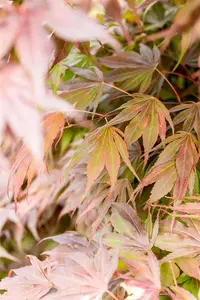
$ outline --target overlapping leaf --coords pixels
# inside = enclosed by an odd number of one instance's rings
[[[17,42],[17,48],[19,51],[20,57],[30,71],[30,62],[31,64],[31,68],[39,68],[41,71],[46,64],[45,61],[49,60],[49,56],[41,55],[42,54],[49,53],[51,41],[48,42],[48,33],[44,31],[43,24],[45,23],[54,30],[55,30],[58,36],[65,40],[80,41],[85,41],[93,39],[97,39],[113,44],[114,47],[119,47],[118,43],[112,38],[104,28],[90,19],[82,12],[73,9],[62,0],[56,1],[56,6],[54,1],[49,0],[44,3],[43,1],[38,1],[33,4],[29,1],[26,1],[19,10],[9,6],[4,8],[6,14],[2,16],[2,23],[5,22],[4,27],[1,28],[2,46],[3,44],[1,58],[10,49],[17,38],[20,38]],[[81,23],[84,28],[83,32],[79,30],[79,25],[76,21],[77,19],[81,20]],[[26,50],[36,46],[35,51],[28,51]],[[9,34],[5,34],[5,32],[9,32]],[[33,66],[35,62],[37,66]],[[23,51],[23,57],[21,55]]]
[[[0,284],[0,290],[9,290],[2,295],[2,299],[8,299],[13,297],[24,300],[28,298],[31,299],[45,299],[49,300],[56,299],[72,299],[76,300],[84,298],[91,299],[102,299],[104,293],[109,293],[108,286],[111,278],[117,267],[118,257],[118,252],[112,253],[102,246],[98,250],[96,253],[87,251],[83,252],[81,248],[77,249],[65,245],[65,257],[63,257],[61,261],[57,260],[56,253],[61,255],[61,247],[57,247],[55,251],[48,251],[46,261],[40,261],[34,256],[29,256],[32,265],[13,270],[16,276],[4,279]],[[90,249],[84,245],[83,250]]]
[[[117,181],[118,171],[120,167],[120,156],[127,166],[133,173],[138,179],[139,179],[129,160],[127,146],[122,137],[121,138],[122,133],[116,127],[107,126],[98,129],[90,134],[84,141],[81,145],[78,150],[73,156],[70,164],[68,168],[69,169],[77,164],[81,159],[89,154],[87,169],[87,173],[88,181],[86,190],[86,194],[90,189],[95,180],[98,177],[105,167],[108,173],[110,178],[111,192],[113,192],[116,181]]]
[[[199,195],[194,195],[190,196],[184,197],[185,201],[185,203],[179,204],[174,207],[174,211],[178,212],[187,216],[191,216],[190,215],[194,217],[196,216],[198,218],[200,210],[200,206],[198,202],[196,202],[200,200],[200,199]]]
[[[178,106],[176,106],[170,109],[170,113],[179,112],[175,117],[173,120],[174,125],[179,125],[177,124],[183,123],[183,130],[190,132],[191,132],[193,128],[197,134],[198,138],[199,141],[200,137],[200,106],[199,102],[193,102],[189,103],[185,103]]]
[[[1,119],[0,134],[1,138],[4,122],[8,117],[14,132],[18,135],[23,135],[27,144],[36,156],[41,156],[41,151],[42,139],[39,127],[39,118],[38,113],[31,107],[40,105],[46,108],[53,108],[62,109],[61,105],[56,105],[52,96],[47,95],[44,84],[44,77],[47,72],[53,49],[52,43],[47,32],[43,26],[46,23],[57,32],[58,36],[65,39],[78,40],[83,41],[95,38],[103,39],[112,41],[116,45],[115,40],[110,37],[106,30],[83,14],[73,9],[67,5],[62,0],[56,1],[49,0],[44,3],[39,1],[36,3],[26,2],[18,9],[13,6],[9,7],[5,6],[5,12],[1,17],[2,25],[0,39],[2,36],[2,49],[1,58],[15,45],[16,51],[21,61],[32,78],[32,83],[23,69],[15,65],[5,66],[1,72],[1,82],[4,89],[1,93],[1,98],[8,98],[13,101],[11,109],[0,108],[9,116],[2,115]],[[76,21],[79,17],[85,29],[81,33]],[[12,86],[14,93],[6,90],[6,86]],[[11,111],[15,111],[16,114],[11,115]],[[19,100],[16,93],[21,95]],[[33,136],[27,133],[31,131]],[[36,126],[26,126],[33,124]],[[23,109],[23,118],[21,112]]]
[[[28,266],[14,270],[13,271],[17,275],[9,279],[9,277],[0,282],[0,290],[9,290],[3,297],[9,297],[13,297],[13,288],[15,291],[15,298],[24,300],[28,297],[31,299],[40,299],[52,288],[53,284],[49,281],[48,276],[48,270],[46,264],[41,262],[34,256],[29,256],[31,262],[31,266]],[[31,292],[31,298],[29,297]]]
[[[43,144],[42,140],[41,115],[38,108],[39,107],[45,112],[59,111],[64,112],[68,115],[74,116],[76,115],[74,111],[73,106],[46,92],[46,90],[43,98],[34,98],[33,87],[24,69],[17,64],[5,65],[2,66],[0,74],[1,87],[0,94],[0,110],[1,114],[0,129],[0,141],[2,141],[3,132],[6,124],[8,124],[13,132],[16,136],[22,138],[26,145],[37,159],[43,157]]]
[[[155,144],[159,135],[162,141],[165,139],[166,131],[166,119],[173,129],[173,124],[168,111],[166,107],[156,98],[151,96],[140,94],[133,94],[134,99],[122,105],[119,109],[123,109],[115,118],[110,121],[110,125],[118,124],[127,121],[132,120],[127,127],[126,125],[125,134],[125,139],[128,144],[132,144],[142,136],[143,136],[143,143],[145,151],[145,166],[148,159],[149,153]]]
[[[185,225],[178,221],[175,221],[173,225],[172,231],[170,230],[172,221],[166,219],[160,222],[160,231],[154,244],[161,249],[171,252],[171,253],[162,258],[162,262],[167,262],[171,260],[176,260],[178,258],[185,258],[185,261],[177,260],[178,264],[180,261],[180,268],[184,269],[184,271],[191,276],[192,271],[193,273],[193,277],[199,277],[198,273],[200,268],[197,268],[197,264],[192,260],[188,258],[188,272],[186,267],[187,263],[187,258],[195,257],[200,252],[200,247],[199,224],[197,220],[193,220],[189,219],[184,219]]]
[[[69,103],[76,104],[76,108],[81,109],[83,109],[90,105],[93,101],[94,112],[95,111],[102,97],[104,84],[103,83],[103,75],[101,71],[94,67],[93,69],[81,70],[83,69],[74,68],[70,68],[74,73],[80,76],[85,78],[84,80],[76,79],[74,79],[68,82],[64,87],[65,91],[61,93],[61,97],[62,97],[68,101]]]
[[[157,259],[153,253],[150,250],[148,253],[148,257],[142,257],[138,259],[132,260],[128,259],[124,259],[124,261],[129,268],[131,275],[127,276],[130,279],[125,280],[122,285],[130,296],[126,299],[152,299],[158,299],[161,288],[159,263]]]
[[[58,271],[53,272],[52,279],[59,290],[55,295],[48,296],[43,299],[55,299],[59,297],[59,299],[79,299],[84,296],[90,299],[102,299],[103,295],[108,291],[108,285],[111,278],[113,274],[117,267],[118,256],[117,252],[112,254],[102,246],[95,255],[91,256],[87,255],[87,253],[79,252],[73,252],[68,254],[68,259],[69,263],[64,266],[63,271],[59,276],[59,265],[58,267]],[[69,266],[70,260],[73,265]],[[69,286],[66,286],[66,282],[68,282]]]
[[[11,171],[10,178],[14,179],[13,185],[14,187],[14,198],[16,203],[20,190],[24,182],[27,178],[27,193],[31,183],[34,177],[38,172],[38,168],[37,163],[33,156],[24,144],[19,151],[16,158]],[[47,115],[43,118],[44,148],[44,158],[47,166],[48,155],[53,144],[57,137],[57,144],[61,138],[64,128],[65,122],[64,113],[52,113]],[[41,169],[42,171],[42,166]]]
[[[79,206],[79,213],[78,217],[76,221],[78,227],[80,227],[87,223],[88,231],[88,236],[94,236],[97,230],[100,226],[103,220],[110,208],[114,202],[122,203],[126,204],[133,191],[132,187],[129,181],[125,178],[121,179],[118,179],[115,185],[115,189],[114,189],[112,197],[109,197],[109,190],[108,186],[99,188],[95,185],[91,193],[87,196],[85,200],[81,206]],[[79,201],[80,203],[80,196]]]
[[[134,209],[131,206],[120,203],[114,205],[111,216],[111,222],[116,232],[105,235],[104,239],[104,243],[108,246],[115,248],[120,248],[127,251],[134,250],[146,251],[150,248],[150,244],[147,236]]]
[[[173,196],[175,200],[182,200],[186,193],[188,186],[191,194],[194,186],[194,182],[190,183],[190,177],[193,176],[193,172],[195,172],[196,165],[198,161],[199,155],[196,149],[198,144],[194,136],[187,132],[180,132],[166,139],[162,144],[167,144],[166,148],[162,151],[156,163],[150,170],[135,190],[134,192],[135,194],[144,187],[151,184],[155,183],[155,184],[151,192],[150,198],[147,204],[150,204],[160,199],[169,193],[174,187]]]
[[[17,205],[17,216],[15,229],[14,234],[15,239],[19,248],[22,249],[22,240],[24,236],[25,230],[25,226],[31,232],[35,240],[39,241],[39,230],[44,223],[45,222],[50,220],[54,213],[56,208],[56,201],[60,192],[66,184],[66,181],[61,179],[63,175],[62,171],[55,169],[56,170],[51,170],[50,174],[48,173],[39,174],[34,180],[31,184],[28,191],[28,200],[25,193],[25,196],[22,190],[20,194],[21,198]],[[11,204],[8,208],[13,215],[15,215],[14,208],[14,204]]]
[[[159,51],[155,46],[153,50],[142,44],[140,46],[140,55],[136,52],[126,52],[114,56],[101,58],[100,61],[102,64],[114,69],[105,75],[105,81],[112,82],[120,83],[119,85],[121,89],[125,90],[129,90],[131,91],[137,89],[139,86],[139,92],[145,92],[148,88],[152,80],[153,75],[157,66],[158,66],[160,59],[160,55]]]
[[[97,1],[87,0],[45,0],[16,0],[12,1],[0,0],[0,58],[5,59],[6,65],[2,62],[0,70],[1,89],[0,94],[0,134],[2,145],[0,153],[0,208],[0,224],[2,244],[10,253],[0,247],[0,256],[14,261],[0,260],[0,268],[3,273],[17,265],[16,257],[21,258],[23,252],[29,251],[33,254],[42,252],[46,257],[43,262],[31,256],[31,265],[13,272],[12,277],[0,282],[0,287],[7,290],[0,299],[33,300],[37,299],[90,300],[110,299],[145,300],[156,300],[160,298],[189,299],[200,298],[199,284],[200,280],[199,267],[200,245],[199,206],[199,144],[193,135],[193,131],[200,141],[199,103],[187,103],[187,94],[198,99],[199,71],[195,68],[200,64],[198,60],[198,45],[187,52],[177,72],[173,70],[180,47],[179,36],[168,44],[171,36],[184,32],[181,47],[183,47],[177,67],[189,46],[196,40],[199,29],[198,0],[190,1],[177,15],[173,28],[169,29],[172,15],[187,1],[183,0],[162,1],[108,0]],[[75,120],[79,119],[75,107],[86,115],[100,116],[94,120],[87,120],[91,127],[95,125],[97,129],[83,137],[82,131],[72,123],[63,135],[65,124],[65,112]],[[44,83],[50,66],[51,74],[48,78],[48,85],[74,105],[70,105],[61,101],[46,90]],[[161,101],[172,107],[171,112],[175,114],[174,123],[178,128],[183,123],[183,131],[174,135],[173,124],[168,111]],[[111,57],[113,50],[106,46],[102,42],[118,47],[117,39],[123,44],[125,51]],[[9,194],[10,200],[6,195],[6,180],[16,156],[10,179],[15,187]],[[173,108],[173,97],[164,83],[164,79],[183,103]],[[163,42],[141,45],[141,41],[147,42],[158,37],[167,37]],[[48,236],[54,241],[45,240],[36,250],[34,246],[40,237]],[[59,38],[61,43],[59,47],[61,54],[55,53],[53,40]],[[39,173],[43,160],[48,167],[49,172]],[[125,91],[148,91],[149,95],[133,94]],[[97,24],[86,16],[87,12],[103,24]],[[17,214],[14,209],[13,196],[15,201],[19,200]],[[54,249],[48,250],[52,242],[60,243]],[[55,236],[57,231],[76,230]],[[135,168],[143,180],[136,180]],[[106,28],[116,36],[114,41]],[[60,140],[57,151],[52,150]],[[142,207],[147,201],[148,211]],[[131,50],[140,48],[140,54]],[[160,55],[162,55],[162,75],[161,72]],[[54,64],[64,58],[58,67]],[[164,32],[155,31],[163,26]],[[104,118],[106,125],[100,127]],[[9,162],[4,172],[5,161]],[[153,36],[148,37],[153,28]],[[37,165],[36,157],[41,159]],[[143,158],[146,169],[142,167]],[[81,137],[78,141],[76,132]],[[114,248],[119,248],[119,255]],[[122,35],[126,37],[128,45]]]

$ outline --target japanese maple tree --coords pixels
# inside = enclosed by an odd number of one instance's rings
[[[200,299],[200,159],[200,0],[0,0],[0,239],[0,299],[33,300],[102,300],[169,300],[191,300]]]

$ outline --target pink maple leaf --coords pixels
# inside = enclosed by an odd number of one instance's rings
[[[0,81],[1,85],[0,94],[0,140],[1,142],[6,123],[8,124],[15,135],[23,138],[25,143],[36,158],[42,158],[43,154],[42,147],[43,143],[41,119],[38,107],[44,110],[42,111],[62,111],[67,112],[68,115],[74,115],[74,111],[72,106],[49,93],[45,92],[44,99],[35,99],[33,91],[33,86],[24,69],[19,64],[6,64],[2,66],[0,73]]]

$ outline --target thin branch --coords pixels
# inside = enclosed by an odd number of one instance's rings
[[[173,91],[176,96],[179,103],[180,104],[181,104],[181,100],[180,97],[177,92],[173,86],[167,78],[160,70],[156,68],[155,70],[162,76],[169,85]]]
[[[196,81],[193,79],[193,75],[191,76],[187,76],[177,72],[169,71],[165,71],[166,74],[170,74],[180,76],[185,78],[189,80],[195,84],[196,85],[198,85]]]

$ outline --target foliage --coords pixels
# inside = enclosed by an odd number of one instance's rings
[[[43,0],[0,0],[0,7],[0,173],[0,299],[37,300],[41,299],[100,300],[121,299],[134,300],[157,300],[161,299],[184,300],[200,299],[200,165],[199,161],[200,149],[200,48],[199,35],[200,31],[199,0]]]

